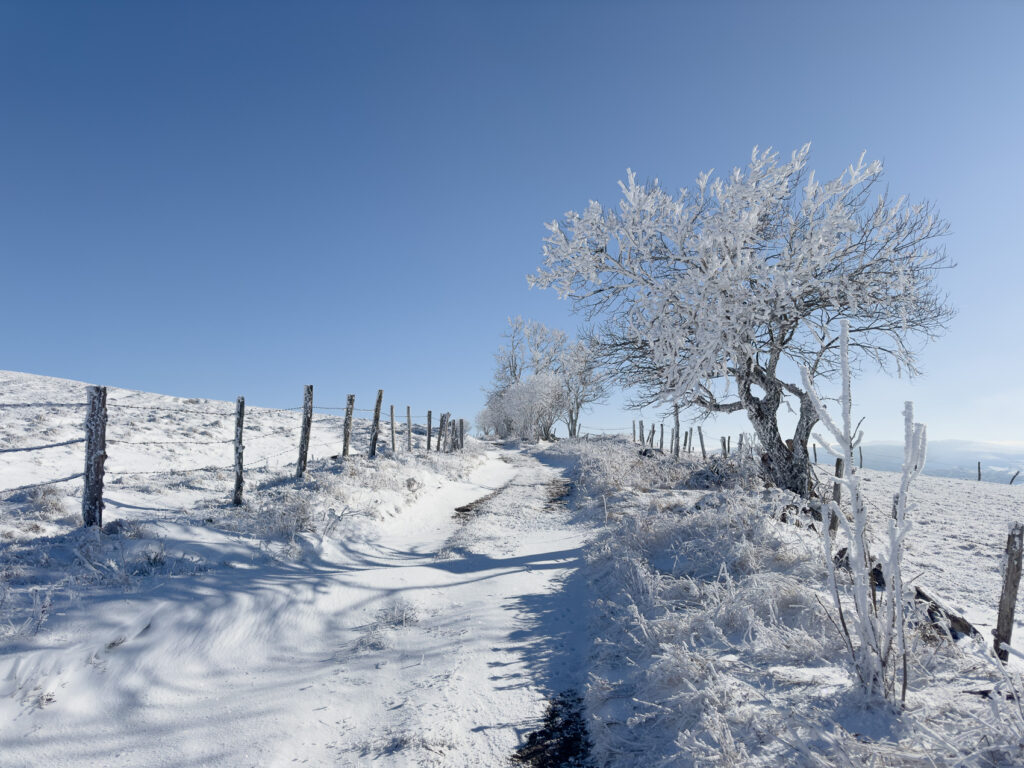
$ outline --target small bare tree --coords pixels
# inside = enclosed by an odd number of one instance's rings
[[[701,173],[692,192],[684,190],[675,198],[661,189],[657,181],[646,187],[630,172],[617,210],[595,203],[548,225],[544,263],[530,284],[554,289],[588,317],[604,322],[598,331],[607,361],[621,383],[639,386],[650,404],[691,404],[706,414],[745,411],[763,448],[767,473],[777,485],[807,495],[810,466],[806,443],[818,418],[812,400],[796,374],[804,366],[813,378],[834,379],[840,369],[836,329],[841,320],[849,320],[851,357],[912,375],[918,372],[914,341],[938,336],[954,313],[933,282],[938,269],[953,266],[937,240],[948,228],[929,203],[912,205],[879,191],[882,163],[860,160],[837,177],[822,184],[807,167],[808,144],[783,163],[773,151],[753,151],[747,170],[736,169],[725,179]],[[799,418],[789,447],[779,431],[778,412],[786,399],[795,400]]]
[[[909,601],[902,581],[902,557],[905,539],[911,525],[907,517],[910,485],[924,469],[927,442],[925,425],[913,422],[913,403],[904,404],[905,442],[903,472],[899,490],[894,499],[893,513],[888,522],[888,545],[880,558],[881,580],[875,578],[867,540],[868,509],[861,495],[857,475],[853,470],[854,449],[859,445],[863,435],[852,425],[849,351],[849,321],[844,319],[840,328],[841,423],[835,422],[814,390],[808,368],[803,370],[803,382],[818,416],[839,448],[831,449],[831,441],[815,435],[818,442],[843,461],[847,469],[845,477],[836,481],[848,488],[853,519],[852,527],[833,500],[826,505],[823,523],[824,556],[829,582],[844,641],[860,683],[867,694],[893,700],[905,701],[908,671],[905,625]],[[849,544],[847,551],[853,582],[853,611],[848,620],[839,591],[832,549],[833,520],[838,522]],[[880,597],[876,597],[877,581],[883,581]]]

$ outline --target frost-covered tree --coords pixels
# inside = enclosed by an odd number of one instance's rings
[[[672,197],[655,182],[645,186],[630,172],[617,210],[595,203],[548,225],[543,265],[530,280],[534,286],[553,287],[589,318],[603,320],[599,333],[605,354],[622,383],[640,385],[651,403],[693,405],[706,414],[745,411],[763,447],[767,472],[777,485],[806,495],[810,468],[806,444],[818,416],[797,372],[805,366],[813,378],[833,379],[839,368],[837,324],[845,318],[850,323],[850,350],[855,362],[866,361],[912,375],[918,373],[915,342],[936,337],[953,314],[934,281],[937,270],[953,265],[937,241],[949,228],[929,203],[910,204],[880,188],[882,163],[859,160],[834,179],[822,182],[807,168],[808,144],[782,163],[774,151],[754,151],[746,170],[736,168],[725,179],[703,172],[692,188]],[[777,414],[787,398],[795,402],[798,418],[790,448],[780,433]]]
[[[524,321],[521,317],[509,318],[509,328],[503,335],[505,342],[495,355],[495,372],[488,394],[487,406],[477,417],[477,426],[486,434],[493,432],[501,437],[515,436],[527,439],[551,438],[555,421],[564,420],[572,437],[577,435],[582,408],[606,397],[606,384],[598,372],[597,361],[593,346],[584,340],[569,343],[565,332],[534,321]]]
[[[526,369],[528,348],[527,324],[521,316],[508,318],[509,329],[502,336],[505,342],[495,354],[495,370],[493,382],[489,393],[499,392],[519,382],[523,377]]]
[[[568,345],[563,352],[559,373],[564,395],[565,421],[570,437],[577,437],[579,433],[579,420],[582,410],[588,405],[604,400],[608,394],[607,380],[600,368],[596,348],[586,340],[580,340]]]
[[[477,417],[477,426],[486,434],[492,431],[500,438],[516,438],[528,440],[553,439],[555,422],[560,419],[565,411],[565,395],[560,377],[554,372],[546,371],[528,376],[506,388],[489,396],[486,407]]]

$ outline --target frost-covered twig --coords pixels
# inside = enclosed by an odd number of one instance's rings
[[[901,563],[904,541],[911,525],[906,519],[909,487],[924,467],[926,448],[926,428],[913,422],[913,404],[907,401],[904,412],[905,430],[904,464],[899,493],[894,500],[893,516],[888,523],[888,544],[881,565],[884,588],[880,605],[875,598],[877,586],[866,541],[868,509],[860,492],[857,474],[852,471],[854,450],[862,441],[863,433],[852,425],[849,350],[849,323],[845,320],[841,322],[840,347],[842,423],[837,424],[825,408],[812,385],[809,370],[803,369],[804,384],[820,420],[836,441],[838,448],[833,450],[819,435],[815,437],[832,452],[842,458],[848,470],[845,477],[838,480],[849,490],[853,520],[852,529],[834,501],[827,505],[824,526],[824,551],[829,583],[837,611],[843,616],[842,602],[836,579],[832,550],[831,521],[835,515],[848,539],[848,560],[853,579],[854,614],[851,628],[843,622],[844,641],[851,650],[857,675],[864,689],[870,694],[894,700],[896,680],[900,679],[900,701],[905,701],[907,681],[905,622],[908,607],[903,586]]]

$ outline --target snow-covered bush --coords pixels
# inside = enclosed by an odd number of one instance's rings
[[[630,489],[641,491],[661,489],[690,489],[753,488],[760,485],[757,466],[747,459],[725,459],[714,454],[704,463],[684,454],[678,459],[658,451],[645,451],[632,442],[619,437],[608,436],[563,441],[547,450],[550,454],[573,458],[574,479],[578,488],[588,495],[610,494]]]

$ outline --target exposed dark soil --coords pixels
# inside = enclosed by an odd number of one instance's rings
[[[543,726],[528,736],[526,743],[515,752],[512,759],[513,764],[542,768],[590,768],[590,744],[585,723],[582,714],[582,699],[573,691],[565,691],[554,697],[548,706]]]
[[[455,508],[453,516],[465,525],[487,502],[501,494],[509,487],[509,483],[494,491],[465,505]]]

